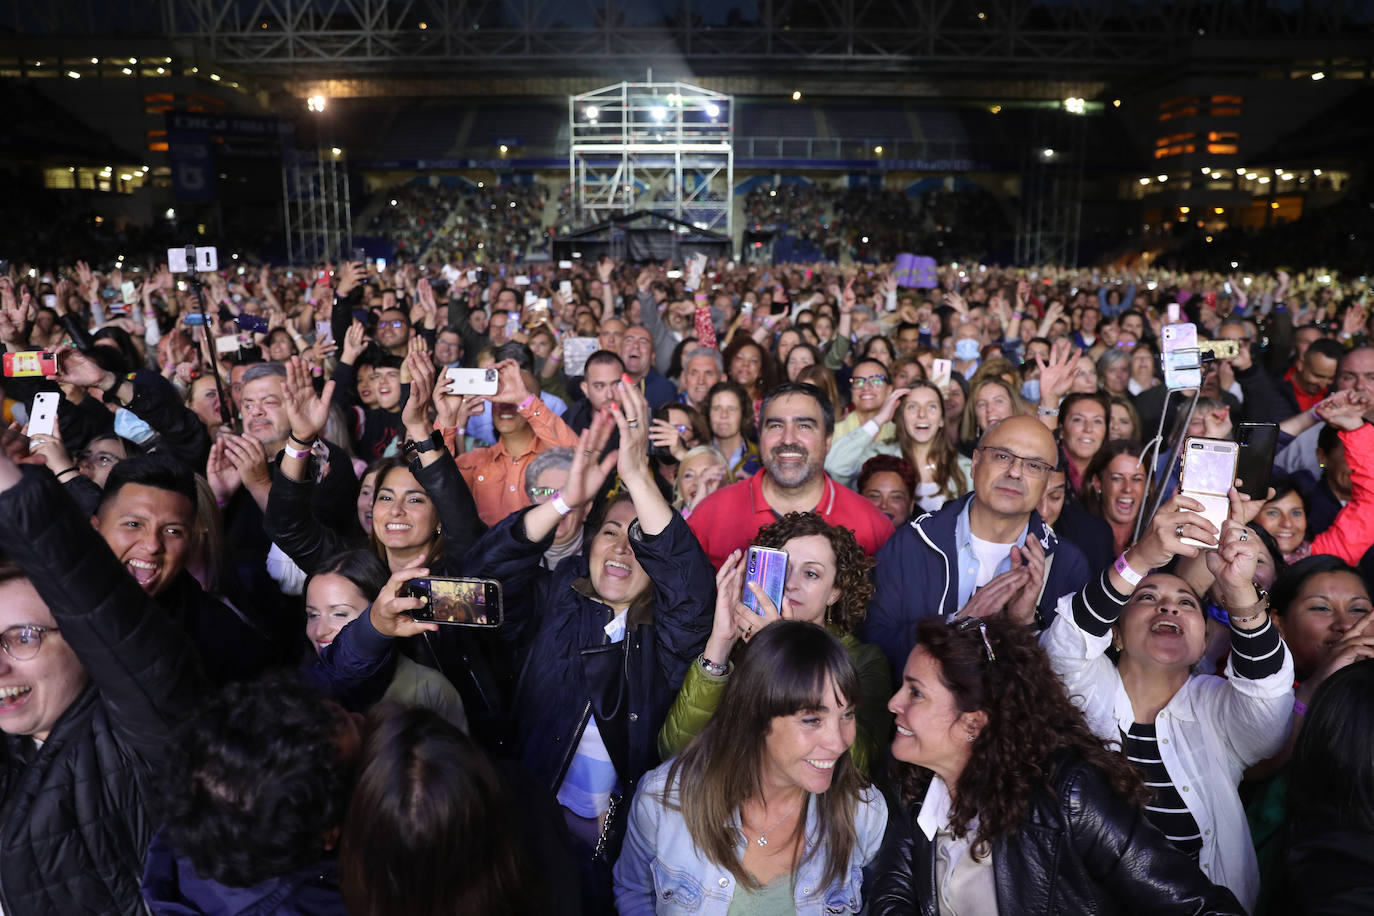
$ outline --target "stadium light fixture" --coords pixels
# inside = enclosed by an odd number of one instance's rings
[[[598,106],[592,105],[588,105],[585,109],[585,114],[588,120],[595,121],[599,118],[599,110]]]
[[[1114,108],[1120,108],[1122,103],[1122,99],[1114,99],[1112,104]]]
[[[884,151],[883,145],[875,145],[873,149],[875,155],[881,156]]]
[[[1238,261],[1233,260],[1229,263],[1232,269],[1238,269]]]
[[[418,25],[419,30],[423,31],[428,29],[427,22],[421,21]]]
[[[127,67],[122,68],[122,73],[127,76],[133,74],[133,69]]]
[[[1270,176],[1260,176],[1257,180],[1259,184],[1268,184],[1271,180]]]
[[[331,147],[331,153],[333,157],[337,158],[341,156],[342,152],[341,148],[337,147]]]
[[[1055,154],[1055,149],[1047,147],[1042,150],[1042,157],[1047,160],[1053,158]]]
[[[868,244],[869,240],[869,236],[864,236],[862,237],[861,238],[861,243],[864,244]]]
[[[1223,215],[1225,209],[1221,207],[1214,207],[1213,210],[1214,214],[1218,216]]]
[[[1211,174],[1211,167],[1202,167],[1200,171],[1202,174],[1207,175]]]
[[[308,110],[315,112],[324,112],[326,105],[326,100],[324,96],[318,94],[310,96],[307,100],[307,104]]]
[[[800,101],[802,97],[802,94],[800,90],[793,90],[791,97],[793,101]]]
[[[164,214],[165,218],[169,220],[175,220],[176,216],[176,212],[174,208],[167,208]]]
[[[66,72],[66,76],[73,79],[80,79],[80,73],[74,70],[70,70]]]
[[[1186,206],[1180,206],[1179,209],[1180,214],[1186,215],[1190,213],[1190,207]]]
[[[1279,209],[1280,204],[1276,201],[1272,201],[1270,205],[1271,209]]]
[[[1085,113],[1085,100],[1080,97],[1070,97],[1065,99],[1064,103],[1064,107],[1069,113],[1081,115]]]
[[[1209,235],[1205,237],[1205,241],[1210,244],[1213,240],[1213,236]]]
[[[221,77],[215,73],[210,73],[210,80],[217,82],[221,81]]]
[[[398,200],[394,198],[390,200],[390,204],[393,208],[394,207],[398,206]]]
[[[665,120],[667,112],[665,107],[660,105],[655,105],[650,108],[649,111],[651,118],[656,122],[662,122]]]
[[[1319,168],[1312,169],[1312,174],[1315,176],[1321,176],[1323,171]]]
[[[500,154],[504,155],[508,153],[509,149],[508,145],[502,144],[498,147]]]
[[[1311,74],[1311,79],[1314,81],[1319,81],[1325,78],[1325,73],[1322,71],[1317,71]]]
[[[1161,183],[1167,182],[1168,176],[1164,174],[1156,175],[1156,180]]]
[[[1151,179],[1148,177],[1143,177],[1139,179],[1139,183],[1143,186],[1147,186],[1151,183]]]
[[[720,112],[720,109],[718,105],[714,103],[708,103],[705,109],[708,116],[713,119],[719,116]]]

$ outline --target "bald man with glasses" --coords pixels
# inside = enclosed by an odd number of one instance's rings
[[[916,622],[928,617],[980,616],[1004,609],[1027,625],[1046,626],[1059,596],[1082,588],[1090,573],[1086,559],[1075,546],[1058,538],[1036,511],[1059,455],[1053,435],[1034,417],[1014,416],[993,425],[982,438],[972,460],[972,492],[902,526],[877,554],[875,592],[860,637],[881,647],[898,672],[913,646]]]

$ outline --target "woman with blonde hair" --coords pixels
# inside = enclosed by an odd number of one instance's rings
[[[698,504],[722,485],[728,472],[728,464],[726,458],[714,445],[698,445],[687,451],[680,463],[673,485],[673,506],[687,519]]]
[[[1025,415],[1029,412],[1016,387],[999,376],[987,376],[972,384],[965,402],[960,430],[960,450],[969,454],[984,432],[997,422],[1011,416]]]

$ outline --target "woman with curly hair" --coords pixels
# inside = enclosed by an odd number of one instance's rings
[[[634,800],[627,837],[614,871],[616,907],[621,916],[660,914],[796,913],[802,916],[860,912],[863,869],[880,846],[887,817],[886,803],[854,763],[855,699],[862,688],[846,647],[819,627],[799,621],[781,621],[758,634],[726,685],[722,701],[731,714],[713,717],[679,756],[647,773]]]
[[[891,682],[890,667],[879,648],[860,641],[853,635],[866,614],[873,590],[870,573],[875,561],[864,552],[849,529],[829,525],[818,514],[793,512],[758,531],[752,545],[784,550],[788,557],[783,606],[778,608],[752,584],[761,611],[757,614],[742,603],[745,573],[742,550],[735,550],[722,565],[716,577],[717,594],[712,633],[700,658],[691,666],[658,737],[659,751],[665,759],[681,751],[705,726],[720,703],[731,674],[732,658],[743,653],[736,648],[779,619],[796,619],[823,626],[843,644],[860,676],[859,696],[852,698],[857,708],[858,736],[853,749],[854,761],[864,773],[876,759],[891,730],[883,703]]]
[[[922,620],[898,690],[889,703],[898,729],[891,751],[898,762],[899,797],[889,806],[890,822],[883,846],[870,867],[868,912],[875,914],[1015,913],[1019,916],[1119,912],[1243,914],[1232,893],[1209,882],[1192,859],[1170,845],[1148,822],[1142,809],[1148,791],[1130,764],[1091,733],[1029,630],[999,615],[954,621]]]

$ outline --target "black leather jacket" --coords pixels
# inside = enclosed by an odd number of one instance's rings
[[[1128,913],[1173,914],[1245,914],[1232,892],[1207,880],[1195,862],[1171,846],[1145,818],[1141,809],[1118,797],[1097,770],[1076,758],[1063,758],[1049,770],[1048,789],[1033,796],[1024,826],[1015,835],[994,840],[992,851],[999,913],[1021,916]],[[868,870],[868,912],[874,914],[917,914],[937,916],[935,847],[915,822],[920,805],[889,804],[890,820],[882,848]]]

